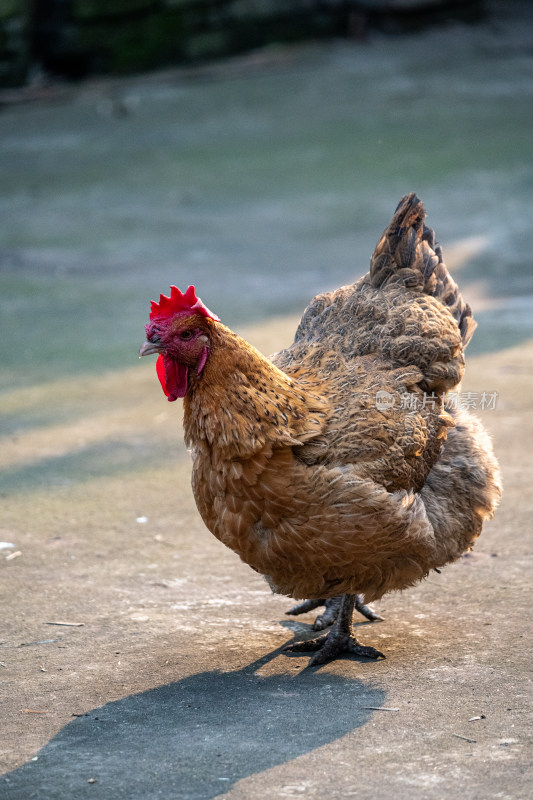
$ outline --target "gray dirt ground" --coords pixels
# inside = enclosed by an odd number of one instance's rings
[[[259,54],[197,75],[175,72],[60,89],[46,102],[6,107],[0,112],[1,222],[0,261],[1,354],[0,541],[1,594],[0,677],[3,681],[0,800],[67,800],[84,797],[257,800],[264,797],[520,800],[531,797],[531,444],[533,433],[533,276],[529,254],[533,188],[533,27],[524,3],[519,17],[503,13],[476,29],[459,27],[359,45],[336,43]],[[306,669],[308,657],[282,653],[286,642],[308,635],[311,618],[285,617],[290,600],[271,595],[264,582],[204,530],[191,495],[189,458],[182,443],[178,406],[166,404],[151,363],[135,361],[150,298],[170,285],[195,281],[205,302],[267,354],[290,342],[300,312],[313,294],[364,272],[372,248],[401,194],[412,188],[422,196],[449,263],[481,322],[470,349],[464,391],[498,393],[496,408],[480,411],[502,463],[505,499],[472,554],[408,592],[387,596],[378,605],[386,620],[357,627],[361,640],[385,651],[387,659],[376,663],[346,658],[317,669]]]

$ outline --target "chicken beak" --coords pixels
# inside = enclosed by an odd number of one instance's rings
[[[161,344],[156,342],[156,343],[146,340],[141,346],[139,352],[139,358],[147,355],[154,354],[159,354],[161,351]]]

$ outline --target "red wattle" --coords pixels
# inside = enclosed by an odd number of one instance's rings
[[[188,367],[183,365],[171,358],[159,354],[156,364],[156,369],[163,391],[170,402],[174,401],[185,396],[188,384]]]

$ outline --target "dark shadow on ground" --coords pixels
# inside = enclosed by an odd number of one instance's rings
[[[338,739],[367,722],[372,712],[365,707],[383,705],[385,693],[360,681],[313,670],[300,672],[294,676],[282,675],[260,677],[255,670],[280,651],[276,651],[254,664],[235,672],[203,672],[173,683],[110,703],[74,720],[59,732],[40,752],[37,759],[0,778],[1,800],[65,800],[90,798],[126,798],[130,800],[153,798],[207,800],[227,791],[240,779],[283,763]]]

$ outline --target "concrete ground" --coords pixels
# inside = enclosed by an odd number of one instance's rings
[[[360,49],[342,43],[273,53],[229,64],[196,81],[176,73],[62,89],[46,102],[5,108],[0,116],[1,215],[0,264],[1,355],[0,548],[1,585],[0,678],[3,682],[0,800],[110,798],[308,798],[518,800],[531,797],[531,443],[533,432],[533,281],[529,259],[533,176],[531,157],[533,67],[528,26],[504,17],[475,29],[457,28],[398,39],[374,40]],[[422,196],[449,263],[481,323],[469,350],[465,388],[479,408],[482,393],[497,394],[495,408],[480,410],[503,467],[504,500],[471,554],[406,593],[389,595],[378,604],[385,621],[357,624],[360,640],[385,651],[384,662],[348,658],[311,670],[306,656],[282,652],[288,642],[308,635],[313,617],[286,617],[291,600],[272,595],[264,582],[204,529],[191,496],[189,457],[182,443],[179,406],[165,403],[152,363],[135,361],[151,296],[194,280],[205,302],[267,354],[290,342],[302,307],[315,292],[360,274],[400,195],[413,188]]]
[[[152,369],[144,365],[91,384],[94,401],[103,396],[115,411],[63,426],[53,440],[75,470],[79,440],[103,439],[116,446],[126,441],[140,458],[128,472],[76,480],[53,493],[29,487],[3,500],[2,536],[15,544],[3,566],[4,615],[1,670],[4,682],[1,798],[5,799],[95,797],[247,798],[301,796],[308,797],[527,798],[531,789],[530,665],[531,601],[531,438],[533,434],[533,344],[470,360],[466,390],[499,392],[497,408],[482,413],[502,463],[506,493],[496,519],[488,524],[474,552],[409,592],[388,596],[378,605],[385,622],[359,625],[360,639],[385,651],[386,661],[374,662],[346,658],[317,669],[306,669],[308,657],[282,653],[284,644],[308,633],[311,616],[297,621],[284,615],[291,601],[271,595],[265,583],[203,529],[189,489],[189,464],[176,427],[177,408],[164,406]],[[249,331],[251,340],[273,349],[289,337],[292,324],[282,320]],[[43,447],[37,431],[19,439],[19,457]],[[166,437],[172,441],[174,460],[157,467],[156,456]],[[68,381],[54,388],[67,398],[76,393],[76,385]],[[123,401],[124,385],[129,386],[129,403]]]

